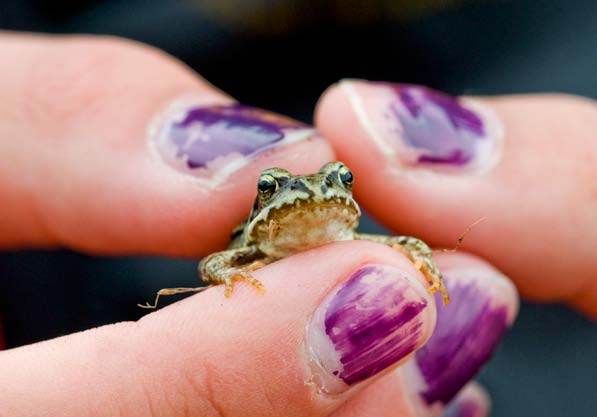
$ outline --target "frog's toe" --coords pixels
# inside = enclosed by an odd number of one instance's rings
[[[438,292],[440,293],[442,297],[443,303],[445,305],[449,304],[450,300],[449,295],[441,277],[436,280],[432,281],[430,286],[428,288],[428,292],[432,295]]]
[[[242,274],[242,279],[252,285],[258,292],[262,293],[265,291],[265,287],[259,280],[255,278],[250,274]]]
[[[448,305],[450,303],[450,299],[449,295],[445,289],[441,291],[442,299],[443,299],[443,303],[444,305]]]
[[[261,293],[265,292],[265,287],[262,283],[247,272],[238,273],[238,272],[231,275],[224,280],[225,289],[224,292],[224,296],[228,298],[232,296],[232,294],[235,282],[241,280],[248,282],[250,284]]]
[[[257,270],[267,265],[265,262],[261,261],[257,260],[259,261],[255,261],[246,267],[246,270],[250,272]]]
[[[233,277],[230,278],[225,280],[224,284],[225,286],[224,295],[226,298],[230,298],[231,297],[233,292],[234,282]]]

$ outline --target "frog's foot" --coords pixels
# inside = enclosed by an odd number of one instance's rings
[[[228,298],[231,297],[235,283],[241,280],[247,282],[257,289],[262,294],[265,290],[265,286],[250,273],[267,265],[264,262],[257,260],[246,266],[238,268],[229,268],[220,272],[220,271],[216,273],[215,281],[220,281],[216,283],[223,283],[225,286],[224,296]]]
[[[393,243],[391,247],[407,256],[413,264],[425,277],[430,286],[427,289],[431,295],[439,291],[442,297],[444,305],[449,304],[450,299],[441,274],[432,258],[431,251],[422,241],[414,238],[409,238],[397,243]]]
[[[137,304],[139,308],[149,309],[153,309],[157,308],[158,303],[160,296],[166,296],[185,293],[194,292],[200,292],[210,287],[209,284],[208,286],[198,287],[188,287],[166,288],[159,290],[156,295],[153,305],[146,302],[146,304]]]
[[[449,297],[442,276],[433,259],[431,250],[427,244],[421,240],[413,237],[405,236],[389,236],[370,234],[355,233],[355,239],[366,240],[384,244],[405,255],[413,264],[425,277],[429,284],[428,291],[431,295],[439,291],[442,296],[444,304],[449,304]]]
[[[235,282],[242,280],[248,282],[260,292],[264,292],[264,286],[255,278],[250,273],[259,269],[267,264],[268,259],[261,254],[255,246],[249,246],[240,248],[230,249],[212,254],[202,260],[199,265],[199,270],[202,280],[208,284],[225,286],[224,295],[229,298],[232,294]]]
[[[428,269],[424,266],[420,270],[424,275],[429,283],[428,291],[430,294],[434,294],[439,291],[444,305],[448,305],[450,301],[450,298],[442,276],[437,270],[433,271]]]
[[[228,298],[232,296],[233,288],[236,281],[242,280],[247,282],[253,286],[258,292],[263,293],[265,290],[265,286],[258,280],[249,273],[249,272],[260,268],[265,265],[254,265],[258,262],[256,262],[246,267],[243,271],[239,271],[231,274],[224,278],[223,282],[225,286],[224,296]],[[261,262],[258,263],[263,264]]]

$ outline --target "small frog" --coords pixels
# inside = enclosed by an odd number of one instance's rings
[[[352,196],[353,174],[342,162],[328,162],[316,174],[294,175],[282,168],[271,168],[262,172],[257,183],[257,195],[250,216],[234,229],[228,249],[210,255],[201,260],[198,268],[203,281],[211,286],[225,284],[225,297],[231,297],[234,281],[245,280],[262,292],[265,287],[252,276],[251,272],[279,259],[329,242],[351,240],[366,240],[386,244],[405,254],[424,275],[430,284],[428,291],[432,294],[438,291],[442,294],[444,304],[448,304],[449,298],[441,274],[432,258],[432,251],[424,242],[413,237],[364,234],[355,232],[362,212]],[[144,308],[156,308],[160,296],[201,291],[208,287],[190,288],[168,288],[158,291],[154,304],[138,305]]]

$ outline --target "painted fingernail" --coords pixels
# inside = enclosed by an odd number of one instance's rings
[[[264,153],[316,135],[316,131],[309,126],[289,118],[260,109],[235,103],[215,105],[197,104],[189,104],[189,99],[169,106],[164,114],[150,128],[150,147],[156,151],[161,159],[173,168],[196,177],[211,179],[222,179]]]
[[[428,338],[434,324],[434,310],[423,286],[406,272],[393,266],[377,265],[368,265],[357,270],[345,282],[323,301],[314,314],[308,327],[307,340],[311,358],[312,381],[323,392],[331,394],[343,392],[354,384],[369,378],[402,361],[419,348]]]
[[[339,84],[347,96],[358,120],[371,139],[385,155],[390,156],[401,168],[438,170],[453,173],[465,171],[485,171],[499,161],[503,130],[494,112],[484,105],[473,99],[456,98],[423,86],[346,80]]]
[[[412,388],[429,408],[439,404],[444,407],[479,371],[490,358],[514,319],[517,308],[517,296],[513,285],[498,273],[490,270],[472,269],[443,271],[448,291],[451,297],[451,303],[445,307],[437,298],[438,312],[437,323],[433,334],[427,343],[415,354],[415,360],[410,363],[405,372],[413,373],[411,380],[420,382],[420,387],[412,383]]]
[[[474,383],[468,385],[450,403],[443,412],[443,417],[485,417],[489,414],[490,406],[490,401],[485,391],[476,384]]]

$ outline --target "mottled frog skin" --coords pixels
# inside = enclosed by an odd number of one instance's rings
[[[228,249],[205,257],[199,264],[199,271],[204,282],[211,285],[225,285],[225,296],[231,296],[235,280],[245,280],[262,292],[264,286],[252,276],[251,272],[279,259],[329,242],[351,240],[367,240],[389,245],[407,256],[429,281],[429,293],[441,292],[445,305],[450,301],[440,273],[432,258],[431,249],[422,241],[413,237],[364,234],[356,232],[361,212],[352,196],[353,174],[342,162],[328,162],[316,174],[294,175],[281,168],[270,168],[261,173],[257,186],[257,195],[250,216],[234,230]],[[172,288],[159,290],[153,305],[147,304],[141,307],[155,308],[160,296],[180,293],[201,291],[207,287],[191,288]]]

